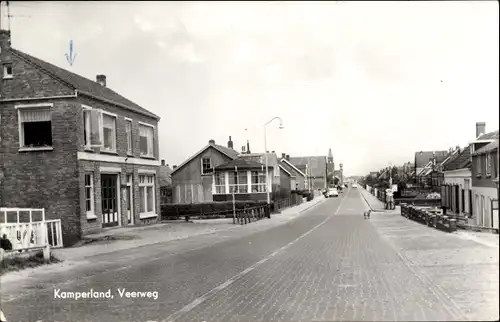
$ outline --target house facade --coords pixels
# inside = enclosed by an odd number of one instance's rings
[[[159,214],[159,198],[158,175],[159,170],[157,129],[159,117],[113,91],[106,86],[106,76],[98,75],[95,82],[10,47],[10,32],[2,30],[0,34],[1,57],[0,128],[0,206],[20,208],[44,208],[46,219],[61,219],[63,243],[70,246],[87,233],[98,232],[109,226],[123,226],[156,222]]]
[[[479,136],[472,144],[472,191],[475,216],[477,225],[490,228],[498,228],[498,213],[494,217],[493,204],[497,200],[498,194],[497,187],[494,180],[498,175],[498,164],[497,153],[499,136],[499,132],[495,131]]]
[[[423,151],[415,152],[414,158],[414,162],[415,172],[417,179],[417,183],[420,182],[419,175],[421,178],[424,168],[427,172],[427,170],[433,162],[440,163],[446,159],[449,155],[449,151],[445,150],[439,151]]]
[[[302,171],[289,162],[289,156],[288,156],[283,153],[280,162],[282,167],[288,171],[295,177],[295,182],[294,180],[295,185],[292,184],[292,190],[304,190],[306,186],[306,174]]]
[[[280,194],[281,190],[281,180],[276,180],[275,166],[268,165],[267,174],[270,180],[266,182],[266,172],[265,165],[250,158],[244,158],[240,157],[218,166],[213,169],[213,201],[232,201],[234,195],[234,200],[239,201],[266,201],[268,190],[270,194],[271,200],[275,200]],[[289,191],[290,181],[283,183],[288,186]],[[281,176],[285,177],[285,172],[283,171]]]
[[[289,162],[302,171],[306,174],[306,189],[310,189],[314,190],[323,189],[327,188],[327,156],[306,156],[304,157],[290,157]]]
[[[216,144],[215,140],[209,140],[208,144],[178,166],[175,166],[171,174],[173,194],[173,202],[182,204],[187,203],[201,203],[213,201],[213,168],[226,163],[237,158],[239,153],[233,149],[233,142],[229,136],[229,141],[227,147],[222,145]]]
[[[459,151],[455,157],[444,165],[443,171],[444,177],[444,183],[441,194],[442,201],[442,205],[447,207],[452,212],[472,219],[473,213],[472,183],[471,185],[472,178],[471,165],[472,167],[471,150],[471,145],[459,150]]]

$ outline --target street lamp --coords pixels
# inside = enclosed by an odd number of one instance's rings
[[[267,144],[267,125],[277,119],[280,122],[279,129],[283,129],[283,123],[281,118],[279,117],[274,117],[264,125],[264,129],[265,157],[266,180],[266,182],[267,202],[268,208],[270,204],[269,177],[268,165]]]

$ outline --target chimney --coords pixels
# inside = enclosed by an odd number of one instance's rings
[[[165,160],[161,160],[161,165],[164,166],[165,166]]]
[[[247,140],[247,154],[250,154],[251,153],[250,150],[249,140]]]
[[[245,154],[246,152],[246,147],[244,146],[242,146],[241,149],[242,154]]]
[[[177,165],[173,165],[173,166],[174,171],[177,167]]]
[[[286,160],[289,161],[290,161],[290,155],[286,155]]]
[[[8,48],[10,48],[11,44],[11,36],[10,31],[6,30],[0,30],[0,47],[2,50],[2,51]]]
[[[96,82],[100,84],[101,86],[106,87],[106,76],[104,75],[97,75],[96,78]]]
[[[215,144],[215,140],[211,139],[210,141],[209,139],[209,145],[214,145]]]
[[[233,140],[232,142],[231,136],[229,136],[229,140],[227,144],[227,147],[231,149],[233,149]]]
[[[476,122],[476,137],[477,139],[480,135],[485,134],[486,127],[486,123],[484,122]]]
[[[271,153],[275,153],[274,149]]]
[[[286,154],[284,153],[282,153],[282,159],[286,159]]]

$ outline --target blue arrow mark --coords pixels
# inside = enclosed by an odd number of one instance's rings
[[[74,41],[70,40],[69,45],[69,49],[68,53],[65,54],[67,60],[70,65],[72,66],[76,58],[77,54],[75,53],[73,53],[73,42]]]

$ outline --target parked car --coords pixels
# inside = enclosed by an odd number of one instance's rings
[[[328,190],[327,197],[327,198],[332,197],[338,197],[339,195],[337,189],[333,188],[331,188]]]
[[[357,184],[352,184],[352,188],[357,188],[358,187]]]

